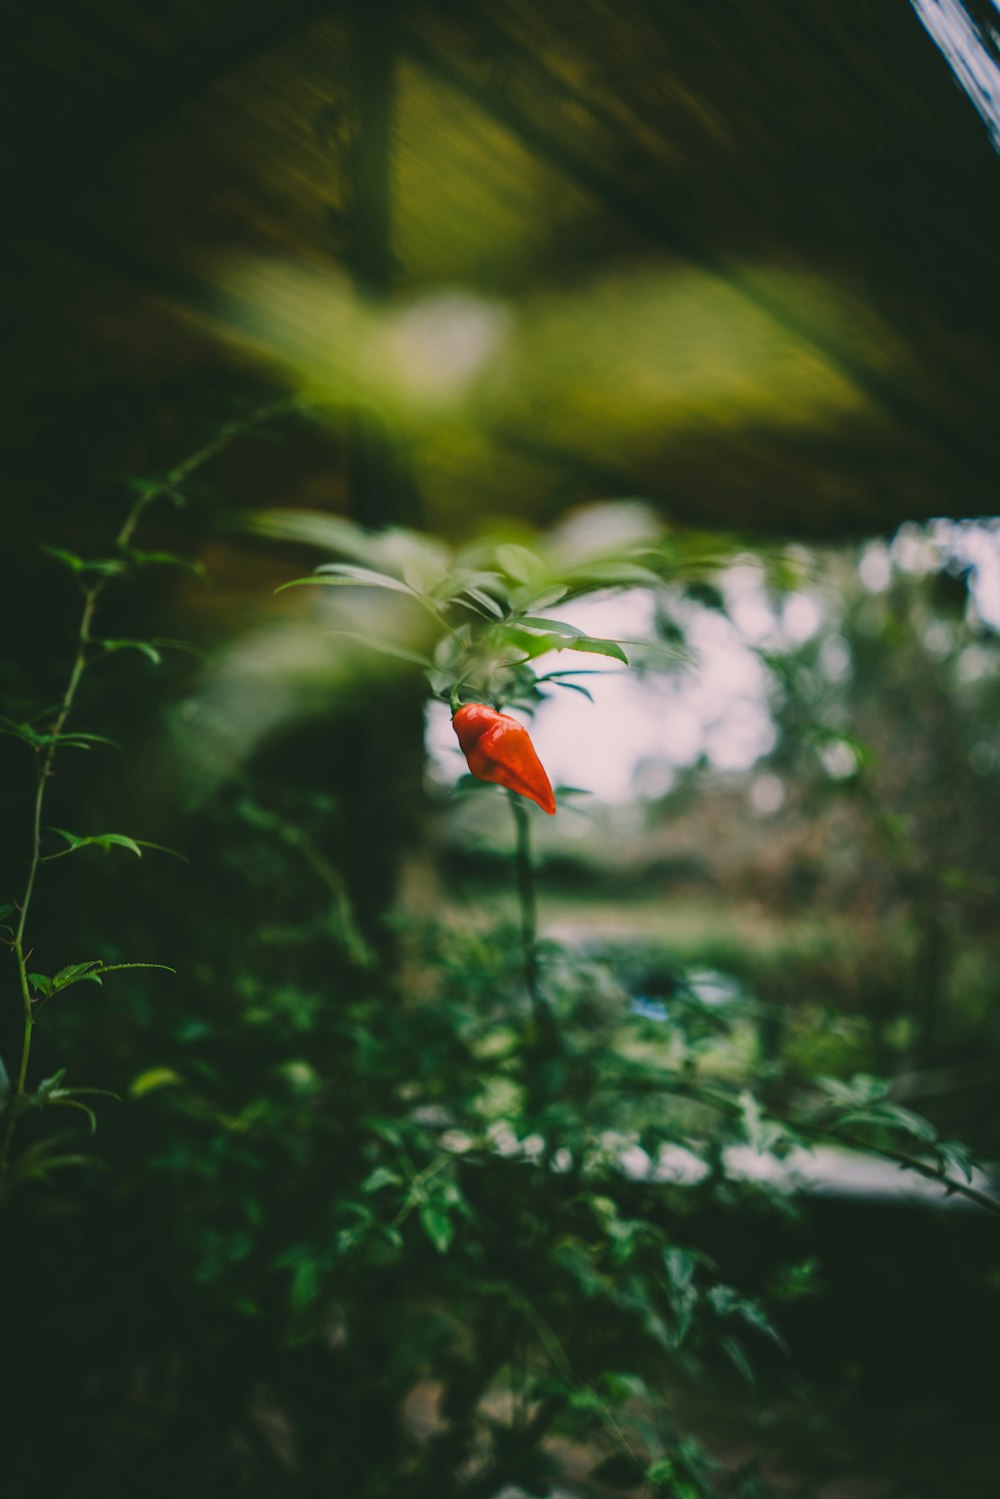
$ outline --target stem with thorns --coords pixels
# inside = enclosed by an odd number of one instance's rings
[[[34,1025],[33,1002],[27,968],[26,927],[42,856],[41,851],[42,819],[48,782],[51,777],[60,739],[74,706],[79,687],[90,662],[91,629],[97,604],[113,575],[105,573],[83,588],[83,605],[77,633],[75,658],[39,768],[34,803],[30,858],[24,892],[19,903],[19,916],[11,945],[16,962],[23,1013],[23,1033],[20,1062],[13,1097],[9,1102],[9,1116],[0,1151],[0,1176],[6,1172],[14,1132],[25,1094]],[[173,468],[160,481],[143,489],[128,511],[114,543],[119,551],[126,552],[145,512],[158,498],[177,490],[187,477],[227,447],[236,437],[267,420],[291,409],[294,404],[286,401],[260,408],[243,421],[226,424],[215,437]]]

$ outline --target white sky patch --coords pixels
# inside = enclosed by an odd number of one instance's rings
[[[858,565],[859,578],[866,590],[872,593],[883,592],[889,586],[892,576],[892,566],[889,548],[883,540],[874,540],[865,547]]]
[[[637,673],[610,659],[578,653],[551,653],[539,661],[537,670],[590,669],[599,674],[578,679],[594,696],[594,705],[578,694],[557,689],[539,709],[531,725],[532,738],[553,783],[581,787],[607,802],[622,804],[670,785],[672,774],[704,757],[718,771],[746,771],[774,746],[775,732],[768,708],[768,675],[754,648],[793,649],[816,634],[824,619],[823,597],[796,591],[777,601],[769,595],[761,570],[750,563],[737,563],[718,580],[733,620],[700,604],[674,607],[695,657],[691,666],[670,671]],[[939,568],[947,558],[971,569],[971,594],[975,610],[986,623],[1000,630],[1000,523],[941,521],[927,528],[904,525],[891,545],[875,539],[862,551],[858,575],[869,592],[880,592],[890,583],[893,565],[917,575]],[[640,641],[654,636],[654,595],[639,589],[603,594],[557,606],[551,613],[597,636]],[[445,705],[436,704],[428,712],[428,746],[434,776],[451,786],[466,769]],[[850,653],[842,637],[834,634],[823,643],[822,668],[832,680],[842,680],[851,670]],[[857,768],[853,752],[845,745],[832,748],[825,767],[833,778],[848,776]],[[942,633],[929,643],[946,652],[953,642]],[[973,677],[977,661],[971,656],[966,669]]]
[[[668,783],[670,770],[692,765],[702,753],[720,770],[745,770],[773,745],[774,733],[766,702],[767,676],[760,662],[730,622],[714,611],[698,608],[688,623],[688,639],[698,658],[692,666],[675,672],[638,675],[610,659],[578,653],[554,653],[539,659],[540,674],[560,666],[593,670],[599,674],[579,679],[595,699],[593,704],[577,693],[559,690],[539,708],[531,725],[532,739],[553,784],[580,786],[606,802],[625,803],[635,798],[637,781],[649,787],[652,763],[663,762],[662,782]],[[562,604],[552,614],[597,636],[638,641],[652,637],[655,609],[652,595],[641,589]],[[428,716],[428,748],[436,775],[447,785],[466,771],[445,705],[433,705]],[[773,611],[756,613],[758,581],[750,568],[740,568],[743,578],[730,583],[733,596],[740,603],[742,589],[754,590],[744,613],[767,635],[779,628]]]

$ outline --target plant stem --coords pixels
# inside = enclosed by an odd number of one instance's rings
[[[89,664],[88,649],[92,643],[91,628],[97,603],[113,575],[106,572],[83,588],[83,605],[76,637],[76,654],[39,769],[34,803],[30,859],[24,892],[19,903],[19,916],[12,943],[18,974],[23,1014],[23,1033],[20,1063],[13,1097],[9,1102],[9,1116],[0,1151],[0,1177],[5,1173],[16,1123],[25,1094],[34,1023],[25,938],[28,917],[41,860],[42,821],[46,792],[61,737],[75,703],[78,689]],[[178,488],[189,475],[223,450],[237,436],[289,409],[295,404],[285,401],[258,409],[242,422],[230,423],[189,457],[173,467],[160,482],[149,485],[133,502],[115,539],[118,550],[126,550],[147,508],[158,499]]]
[[[525,982],[536,1018],[540,1020],[543,1007],[538,988],[537,950],[537,905],[533,863],[531,855],[529,814],[522,798],[512,791],[507,791],[514,819],[516,832],[515,855],[515,884],[519,907]]]

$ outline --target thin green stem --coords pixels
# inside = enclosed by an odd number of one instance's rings
[[[42,859],[41,844],[45,798],[61,736],[72,711],[83,676],[90,664],[91,629],[97,604],[112,576],[106,573],[83,589],[83,605],[77,632],[75,657],[38,772],[33,812],[31,846],[27,876],[12,944],[18,975],[23,1015],[23,1032],[20,1063],[13,1097],[9,1102],[9,1115],[0,1150],[0,1177],[6,1172],[10,1149],[26,1088],[34,1024],[33,1002],[28,974],[25,936],[29,912]],[[240,434],[292,408],[294,403],[285,401],[260,408],[244,421],[228,424],[208,442],[169,471],[161,482],[149,486],[134,500],[115,539],[118,550],[126,550],[144,513],[155,500],[177,489],[190,474],[221,452]]]
[[[515,792],[507,791],[514,819],[516,832],[515,855],[515,884],[520,916],[521,939],[526,987],[537,1019],[543,1009],[538,986],[537,941],[537,901],[530,841],[530,824],[528,811],[522,798]]]

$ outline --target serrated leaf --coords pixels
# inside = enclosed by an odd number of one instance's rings
[[[143,848],[166,853],[184,862],[188,862],[184,855],[168,847],[148,840],[136,839],[129,836],[115,833],[81,836],[62,829],[52,828],[51,831],[64,838],[69,846],[65,849],[53,854],[43,856],[43,862],[50,862],[88,846],[100,847],[107,854],[112,847],[121,846],[141,858]]]
[[[42,996],[46,998],[50,996],[53,992],[53,982],[51,978],[42,974],[33,972],[28,972],[27,978],[32,987]]]
[[[108,833],[96,835],[80,836],[62,829],[52,828],[51,830],[66,840],[69,846],[59,854],[47,856],[46,862],[87,846],[97,846],[107,854],[113,846],[121,846],[141,858],[143,853],[138,842],[127,835]]]
[[[58,992],[79,981],[91,981],[101,984],[100,971],[102,965],[100,960],[90,960],[85,962],[68,965],[54,975],[52,981],[52,993]]]

